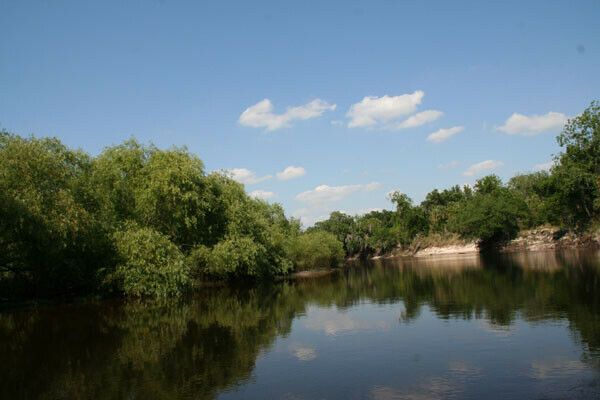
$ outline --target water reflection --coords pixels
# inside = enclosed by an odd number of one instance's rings
[[[98,399],[145,398],[263,398],[267,395],[274,398],[478,398],[493,385],[498,396],[533,397],[554,392],[567,397],[586,397],[600,393],[598,374],[600,354],[600,268],[597,254],[574,253],[545,253],[374,261],[368,265],[355,265],[338,273],[316,279],[262,286],[207,289],[193,297],[168,304],[108,302],[43,307],[36,309],[0,313],[0,398],[92,398]]]

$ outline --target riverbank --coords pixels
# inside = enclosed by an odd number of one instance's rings
[[[487,249],[503,253],[530,251],[537,251],[557,249],[569,249],[600,248],[600,235],[595,232],[586,232],[579,234],[551,226],[544,226],[533,229],[521,231],[515,239],[497,244]],[[483,250],[479,241],[464,241],[451,236],[447,237],[438,236],[434,238],[423,238],[418,240],[408,248],[403,249],[399,247],[387,254],[374,256],[370,259],[402,257],[426,257],[446,255],[456,255],[478,253]]]

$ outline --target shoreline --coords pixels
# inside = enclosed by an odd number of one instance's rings
[[[581,234],[565,231],[555,227],[545,226],[539,228],[523,231],[515,238],[509,241],[496,244],[485,248],[481,247],[479,241],[467,241],[458,244],[454,242],[446,244],[432,245],[415,249],[395,249],[388,253],[367,257],[371,260],[396,258],[400,257],[417,258],[440,256],[471,254],[478,254],[484,251],[492,251],[500,253],[505,253],[554,250],[581,249],[591,249],[600,248],[600,236],[588,232]]]

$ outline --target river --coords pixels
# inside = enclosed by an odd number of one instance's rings
[[[588,252],[536,252],[515,254],[359,262],[326,276],[264,285],[238,285],[204,289],[183,299],[164,302],[93,301],[0,311],[0,394],[2,399],[370,399],[564,399],[600,397],[600,255]]]

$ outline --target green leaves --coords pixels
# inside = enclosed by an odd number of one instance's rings
[[[108,276],[108,280],[129,296],[138,297],[160,297],[164,298],[180,294],[189,284],[189,278],[188,269],[184,262],[184,256],[176,246],[165,236],[150,228],[144,227],[139,227],[134,224],[128,224],[126,228],[114,233],[114,237],[118,259],[118,263],[114,272]]]
[[[325,269],[339,266],[344,261],[344,250],[342,244],[333,234],[323,231],[313,231],[298,235],[290,241],[288,255],[294,266],[294,270],[298,271],[316,269]]]

